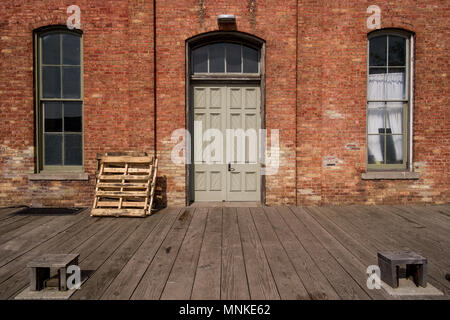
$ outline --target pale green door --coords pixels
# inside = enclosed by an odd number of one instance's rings
[[[260,89],[258,85],[193,85],[193,118],[195,122],[193,127],[194,155],[193,173],[194,179],[194,201],[260,201],[260,184],[261,180],[259,158],[259,131],[261,127],[260,116]],[[211,137],[219,131],[224,139],[220,151],[214,142],[217,137]],[[209,131],[212,135],[205,134],[209,128],[218,130]],[[207,154],[214,156],[206,159]],[[199,132],[201,123],[202,134]]]

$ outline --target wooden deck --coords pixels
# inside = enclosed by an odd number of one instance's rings
[[[14,215],[15,209],[0,209],[0,299],[12,299],[29,284],[27,264],[31,259],[45,253],[79,253],[81,270],[91,270],[90,277],[71,299],[393,299],[383,290],[369,290],[366,286],[366,267],[377,263],[377,250],[411,249],[428,258],[429,264],[429,283],[445,293],[444,299],[450,298],[450,282],[445,279],[445,273],[450,272],[450,205],[434,206],[361,206],[331,207],[212,207],[167,208],[147,218],[95,218],[89,216],[89,209],[76,215],[40,216]]]

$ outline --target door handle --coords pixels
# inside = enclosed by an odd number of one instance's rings
[[[235,168],[231,168],[231,163],[228,163],[228,171],[230,172],[235,171]]]

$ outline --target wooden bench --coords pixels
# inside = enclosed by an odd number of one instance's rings
[[[50,268],[58,269],[59,286],[59,290],[66,291],[67,289],[67,268],[72,265],[78,265],[79,254],[45,254],[30,261],[27,266],[30,268],[30,291],[38,291],[44,289],[44,282],[50,278]]]
[[[413,276],[414,282],[417,286],[427,287],[427,259],[411,251],[391,251],[389,252],[378,252],[378,264],[380,268],[382,281],[394,288],[398,288],[399,282],[399,269],[401,265],[406,265],[406,277]]]

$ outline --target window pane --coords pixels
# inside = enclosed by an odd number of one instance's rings
[[[44,105],[44,110],[45,132],[62,132],[62,112],[61,103],[59,102],[46,102]]]
[[[406,66],[406,39],[401,37],[393,36],[389,36],[389,66]]]
[[[63,63],[63,64],[74,65],[79,65],[80,63],[80,37],[75,35],[69,34],[64,34],[63,33],[62,38]]]
[[[63,67],[63,97],[66,98],[80,98],[80,67]]]
[[[204,73],[208,72],[207,60],[208,60],[207,50],[207,46],[204,46],[193,50],[193,65],[194,73]]]
[[[387,36],[379,36],[381,37],[376,37],[371,39],[370,41],[369,56],[369,60],[370,66],[386,66],[387,58],[386,60],[387,44]]]
[[[65,102],[64,105],[64,131],[67,132],[81,132],[82,130],[82,106],[81,102]]]
[[[225,43],[226,49],[226,56],[227,72],[230,73],[240,73],[241,71],[241,45],[237,44],[227,43],[226,45]]]
[[[60,64],[60,34],[49,34],[42,37],[42,63],[45,64]]]
[[[384,100],[385,98],[386,80],[387,68],[370,68],[369,72],[368,87],[368,100]]]
[[[61,96],[60,72],[60,67],[47,67],[43,66],[42,69],[42,82],[43,82],[42,86],[43,98],[60,98]]]
[[[243,53],[243,72],[246,73],[258,73],[258,51],[254,49],[249,47],[244,46],[242,47]]]
[[[45,165],[62,165],[62,134],[44,134],[44,136],[45,142],[44,140],[45,148]]]
[[[222,44],[213,44],[209,46],[209,53],[210,67],[209,72],[214,73],[221,73],[225,72],[225,58],[224,45]]]
[[[368,138],[368,163],[371,164],[383,164],[384,162],[384,136],[382,135],[369,135]]]
[[[383,129],[385,126],[384,122],[385,108],[385,104],[383,103],[376,102],[372,102],[368,104],[368,120],[367,125],[368,129],[368,134],[377,134],[380,132],[379,129]]]
[[[389,164],[402,164],[403,162],[403,136],[401,135],[387,135],[386,138],[386,163]]]
[[[65,134],[64,139],[65,148],[64,153],[65,165],[82,165],[82,138],[81,134]]]
[[[387,99],[406,99],[406,74],[404,68],[389,68],[389,73],[386,80],[386,93]]]
[[[395,134],[402,134],[403,132],[403,112],[404,108],[403,103],[399,102],[389,102],[391,103],[387,103],[386,116],[386,128],[389,128],[390,133]]]

